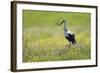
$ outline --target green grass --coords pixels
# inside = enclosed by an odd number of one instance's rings
[[[66,12],[55,12],[43,11],[39,11],[23,10],[23,62],[31,62],[48,61],[52,61],[69,60],[81,60],[90,59],[91,57],[91,47],[90,41],[91,43],[90,25],[91,23],[90,19],[91,15],[88,13],[84,13]],[[67,26],[69,30],[73,31],[75,33],[76,37],[77,44],[73,46],[69,47],[65,45],[70,43],[64,38],[63,29],[63,25],[61,26],[57,25],[64,17],[68,22]]]

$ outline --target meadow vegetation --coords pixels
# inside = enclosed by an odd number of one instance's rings
[[[49,61],[53,61],[70,60],[81,60],[90,59],[91,57],[91,38],[90,25],[91,23],[90,19],[91,15],[88,13],[84,13],[66,12],[59,12],[41,11],[23,10],[23,62],[32,62]],[[69,44],[67,40],[64,38],[63,29],[63,25],[60,26],[58,25],[59,23],[64,17],[67,21],[67,28],[75,33],[76,37],[77,44],[70,47],[66,46],[67,43],[67,45]]]

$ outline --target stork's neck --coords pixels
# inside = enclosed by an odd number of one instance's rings
[[[64,23],[64,31],[67,32],[68,30],[66,27],[66,20]]]

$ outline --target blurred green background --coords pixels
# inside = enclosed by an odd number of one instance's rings
[[[91,59],[91,43],[90,45],[91,39],[91,33],[90,35],[91,27],[90,29],[91,21],[91,15],[90,13],[86,13],[66,12],[59,12],[43,11],[25,10],[23,10],[23,62],[32,62],[49,61],[53,61],[70,60],[80,60]],[[67,40],[64,37],[64,33],[63,35],[64,30],[63,29],[63,25],[59,26],[58,24],[60,23],[63,18],[67,20],[67,25],[66,27],[71,31],[75,33],[77,44],[73,46],[69,47],[66,46],[66,44],[69,44]]]

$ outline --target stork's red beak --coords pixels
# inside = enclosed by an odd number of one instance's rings
[[[63,24],[65,21],[63,20],[59,25]]]

